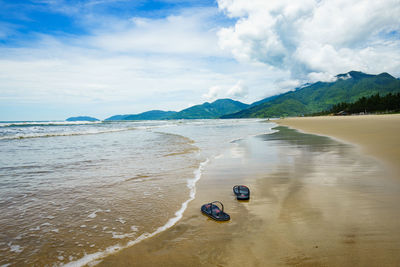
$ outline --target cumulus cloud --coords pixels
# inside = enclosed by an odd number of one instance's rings
[[[24,32],[11,20],[6,23],[0,22],[0,39],[16,41],[0,45],[0,106],[27,104],[34,106],[33,111],[52,102],[67,113],[72,105],[78,105],[95,111],[91,114],[103,117],[113,114],[140,112],[154,108],[176,110],[187,107],[187,103],[199,104],[204,99],[210,101],[223,97],[237,98],[248,103],[291,89],[309,81],[330,80],[334,75],[352,70],[359,70],[371,73],[388,72],[396,76],[400,76],[400,28],[398,0],[357,0],[353,1],[301,0],[296,1],[284,0],[217,0],[219,11],[215,7],[175,9],[168,10],[166,16],[142,17],[143,13],[127,12],[121,18],[113,13],[101,12],[107,6],[118,3],[121,7],[141,4],[134,1],[117,0],[105,1],[101,0],[69,2],[51,0],[35,5],[16,4],[19,8],[11,7],[0,12],[5,15],[10,10],[22,10],[14,17],[21,19],[20,13],[29,17],[32,7],[44,12],[66,16],[83,32]],[[11,119],[11,111],[0,112],[4,119]]]
[[[202,95],[206,100],[211,101],[215,100],[220,96],[224,89],[220,86],[214,86],[210,87],[207,93]]]
[[[225,83],[231,75],[216,71],[213,66],[207,64],[207,59],[212,56],[215,62],[223,61],[224,55],[218,47],[216,35],[207,23],[213,20],[216,10],[200,9],[196,10],[183,10],[162,18],[121,18],[118,23],[111,23],[119,19],[113,18],[110,23],[110,27],[101,25],[97,28],[90,28],[92,34],[82,35],[68,35],[64,34],[54,35],[36,33],[29,41],[21,40],[18,46],[10,47],[4,46],[0,47],[0,103],[14,103],[14,105],[34,105],[38,107],[56,103],[60,109],[68,110],[71,105],[91,106],[95,116],[104,117],[118,113],[129,113],[142,112],[153,108],[176,110],[185,107],[187,102],[200,99],[204,89],[217,82]],[[2,112],[3,119],[10,119],[12,115]]]
[[[241,79],[235,85],[228,90],[227,95],[234,98],[242,98],[247,96],[249,92],[248,88]]]
[[[259,0],[218,0],[219,8],[228,16],[237,20],[233,26],[222,28],[218,33],[220,47],[231,52],[236,59],[242,62],[255,62],[262,63],[275,68],[290,71],[292,78],[307,81],[321,79],[329,80],[336,74],[353,70],[359,70],[371,73],[389,72],[395,75],[399,75],[400,59],[400,22],[399,18],[400,8],[398,0],[357,0],[353,1],[339,0],[332,1],[324,0],[271,0],[267,1]]]
[[[200,104],[205,98],[209,100],[228,96],[227,92],[240,80],[246,80],[246,85],[252,89],[251,101],[259,100],[264,93],[271,76],[278,76],[276,72],[265,74],[266,66],[245,66],[233,60],[230,54],[222,51],[218,46],[216,33],[217,25],[214,20],[219,10],[207,8],[198,8],[177,11],[169,16],[154,18],[103,18],[103,23],[94,28],[89,26],[90,34],[83,35],[34,33],[28,38],[19,40],[17,46],[0,46],[0,104],[3,108],[0,116],[3,120],[16,119],[61,119],[70,115],[71,109],[92,110],[87,114],[103,118],[115,114],[137,113],[152,109],[179,110],[187,107],[187,103]],[[55,104],[58,114],[48,112],[47,117],[33,117],[36,111]],[[32,109],[18,108],[26,113],[15,118],[12,109],[3,109],[7,105],[15,107],[28,106]],[[208,94],[203,94],[208,88],[212,88]],[[240,85],[235,92],[238,96]]]
[[[102,28],[102,32],[88,39],[91,44],[100,49],[111,52],[131,53],[182,54],[191,54],[196,57],[201,56],[218,56],[223,54],[217,44],[217,38],[215,32],[206,27],[204,22],[211,19],[215,14],[215,10],[209,9],[197,9],[191,11],[197,14],[189,14],[185,12],[177,15],[171,15],[165,18],[151,19],[148,18],[134,17],[130,19],[124,24],[120,24],[119,29],[114,27],[106,32]]]
[[[202,95],[205,100],[209,101],[213,101],[219,98],[227,98],[242,99],[248,96],[249,91],[247,86],[246,86],[242,80],[238,80],[233,86],[219,86],[221,85],[212,86],[209,88],[207,93]]]
[[[286,90],[293,90],[298,87],[301,86],[301,82],[298,80],[285,79],[285,80],[275,82],[279,89],[280,88]]]

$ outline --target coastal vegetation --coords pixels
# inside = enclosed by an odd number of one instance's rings
[[[328,110],[312,114],[310,114],[316,116],[320,115],[337,114],[337,115],[346,114],[353,114],[382,113],[395,113],[400,112],[400,93],[396,93],[394,94],[390,93],[381,97],[378,93],[369,97],[363,97],[352,103],[342,102],[334,105]]]

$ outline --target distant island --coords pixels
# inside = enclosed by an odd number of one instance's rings
[[[95,121],[99,121],[99,119],[93,117],[85,116],[78,116],[76,117],[71,117],[66,119],[66,121],[72,122],[77,121],[88,121],[92,122]]]

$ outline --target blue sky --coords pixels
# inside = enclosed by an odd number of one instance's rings
[[[0,0],[0,120],[58,120],[77,115],[88,115],[102,119],[117,114],[133,114],[153,109],[178,110],[207,101],[228,97],[248,103],[292,89],[306,82],[334,80],[336,74],[356,70],[372,73],[388,72],[398,77],[400,73],[400,22],[399,18],[400,8],[397,0],[384,0],[380,1],[364,0],[348,1],[300,0],[295,2],[287,0],[219,0],[215,1],[167,0],[154,1],[102,0],[70,1],[54,0],[8,1]]]
[[[20,38],[25,39],[31,34],[39,33],[48,34],[71,34],[82,35],[91,33],[91,29],[85,26],[85,16],[96,16],[117,17],[120,19],[129,19],[133,16],[152,18],[162,18],[174,13],[180,9],[198,7],[216,7],[216,2],[204,0],[200,1],[146,1],[142,0],[128,1],[125,0],[107,1],[21,1],[17,0],[7,1],[2,0],[0,3],[2,7],[0,11],[3,23],[14,26],[14,30],[11,38],[2,40],[4,44],[11,44]]]

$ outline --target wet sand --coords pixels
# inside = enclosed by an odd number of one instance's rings
[[[321,136],[300,133],[285,127],[277,127],[277,133],[248,138],[237,142],[219,157],[211,159],[197,185],[196,198],[190,203],[181,220],[174,227],[104,259],[98,266],[400,266],[400,213],[398,206],[400,199],[400,180],[391,178],[391,173],[378,161],[373,158],[364,156],[355,147]],[[223,201],[226,210],[231,216],[231,221],[223,223],[216,222],[201,214],[200,205],[215,200]],[[236,201],[231,188],[236,184],[247,184],[251,190],[251,201]]]
[[[398,177],[400,178],[400,114],[394,114],[392,115],[375,115],[353,116],[327,116],[317,117],[287,118],[276,121],[281,125],[288,126],[305,132],[324,135],[328,136],[351,143],[359,145],[363,153],[366,153],[386,162],[395,170]]]

